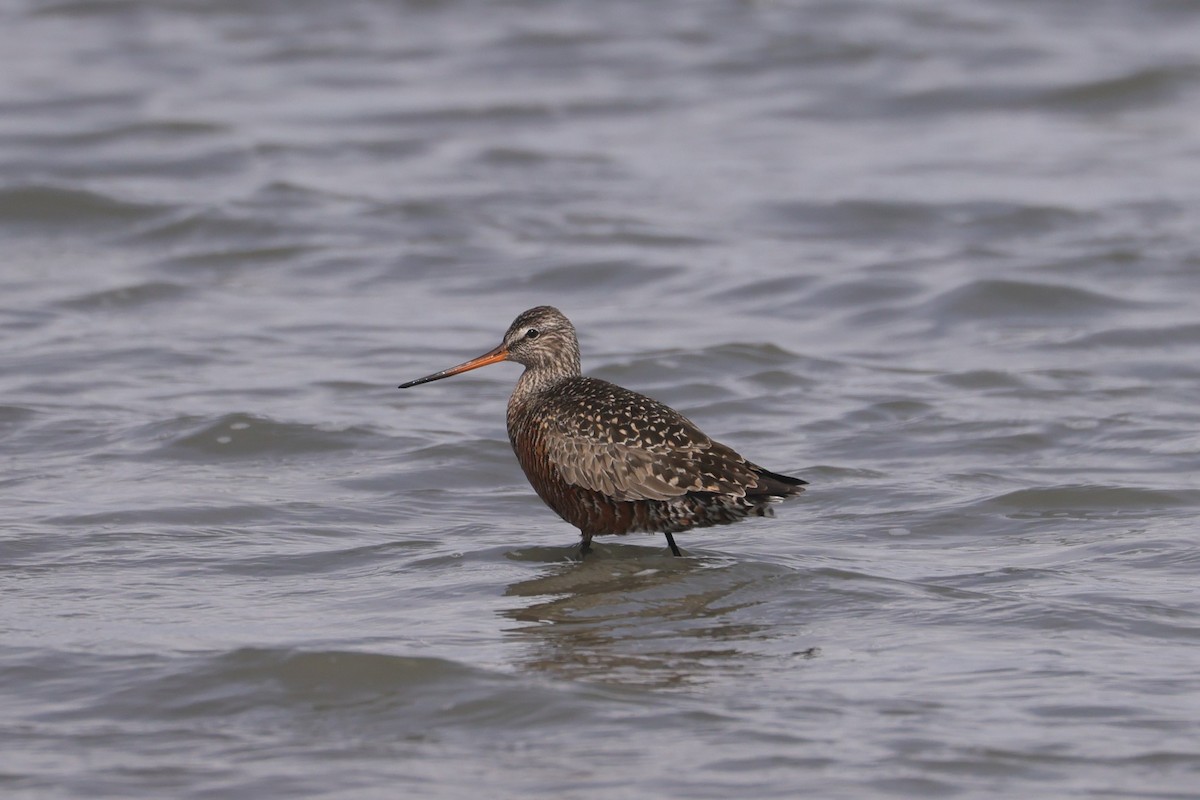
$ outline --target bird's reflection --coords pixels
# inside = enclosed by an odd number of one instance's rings
[[[558,562],[537,577],[509,586],[507,596],[533,600],[503,613],[520,624],[509,632],[530,644],[523,665],[567,678],[661,686],[698,684],[722,672],[736,670],[754,655],[753,643],[769,635],[762,624],[749,621],[745,610],[761,602],[754,586],[780,568],[708,556],[674,558],[657,548],[620,544],[597,546],[584,562],[565,562],[563,548],[531,548],[509,554],[519,560]]]

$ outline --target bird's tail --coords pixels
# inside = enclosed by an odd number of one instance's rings
[[[805,480],[772,472],[763,468],[754,466],[754,470],[758,480],[758,485],[746,494],[753,496],[766,496],[772,498],[783,498],[799,494],[804,491],[804,486],[809,483]]]

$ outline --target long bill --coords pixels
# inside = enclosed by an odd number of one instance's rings
[[[401,384],[398,388],[403,389],[453,376],[468,371],[506,360],[508,355],[508,349],[502,344],[493,350],[467,362],[421,378]]]

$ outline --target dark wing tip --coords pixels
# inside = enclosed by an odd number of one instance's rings
[[[775,473],[760,467],[753,467],[759,481],[758,486],[749,493],[784,497],[797,494],[805,490],[801,487],[808,485],[808,481],[802,479]]]

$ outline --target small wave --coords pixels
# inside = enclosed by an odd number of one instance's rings
[[[501,733],[588,717],[599,718],[624,699],[619,689],[602,687],[554,686],[444,658],[341,650],[298,650],[274,647],[246,647],[218,654],[131,664],[126,658],[104,670],[115,690],[63,712],[62,716],[128,720],[221,720],[231,736],[244,726],[255,731],[269,718],[284,726],[321,724],[355,738],[380,735],[421,740],[441,737],[450,729]]]
[[[737,284],[723,284],[714,292],[710,293],[709,298],[720,302],[766,300],[790,302],[802,296],[804,291],[818,280],[814,275],[790,275],[783,277],[758,278],[748,282]]]
[[[187,658],[173,668],[160,664],[155,678],[140,677],[99,701],[97,709],[108,715],[173,718],[234,716],[273,709],[311,710],[314,705],[350,707],[372,698],[387,707],[420,700],[435,686],[453,685],[487,677],[483,671],[439,658],[400,656],[348,651],[296,651],[288,649],[248,647],[214,656]]]
[[[257,246],[250,245],[243,247],[231,246],[218,250],[212,250],[171,257],[159,262],[159,267],[165,271],[189,271],[206,270],[215,272],[234,271],[241,269],[253,269],[266,265],[282,262],[296,261],[316,251],[314,247],[301,245]]]
[[[939,376],[937,380],[955,388],[973,390],[1018,390],[1028,388],[1028,382],[1018,375],[1014,373],[988,369],[982,370],[972,370]]]
[[[1000,279],[975,280],[943,293],[925,303],[926,314],[941,322],[976,321],[981,319],[1046,318],[1090,316],[1135,306],[1134,302],[1093,291],[1069,286]]]
[[[1200,505],[1200,490],[1187,489],[1169,490],[1111,485],[1062,485],[1049,487],[1026,488],[1006,493],[990,499],[987,503],[1014,517],[1039,517],[1056,516],[1076,518],[1105,517],[1124,514],[1140,515],[1170,509],[1195,507]]]
[[[895,200],[848,199],[829,203],[815,203],[807,201],[786,201],[767,204],[758,208],[748,224],[766,224],[772,233],[790,238],[815,238],[852,239],[856,241],[902,240],[925,241],[932,237],[953,234],[971,241],[1017,234],[1026,237],[1076,224],[1088,215],[1064,207],[985,201],[938,204]]]
[[[199,428],[171,440],[156,451],[160,455],[191,460],[276,457],[353,448],[370,436],[366,431],[354,428],[336,431],[325,430],[310,424],[286,423],[242,413],[226,414],[216,421],[204,421]]]
[[[86,294],[59,302],[62,307],[83,311],[102,310],[117,308],[138,308],[155,303],[178,299],[188,294],[192,290],[176,283],[150,281]]]
[[[0,225],[11,224],[59,226],[96,225],[108,223],[128,223],[133,221],[153,219],[169,209],[165,206],[130,202],[97,192],[48,186],[25,186],[0,189]]]
[[[8,428],[19,424],[36,416],[37,412],[30,408],[12,405],[0,405],[0,429]]]
[[[289,229],[281,224],[262,217],[248,214],[237,216],[226,212],[199,208],[142,226],[128,235],[131,242],[159,245],[167,243],[179,244],[193,243],[208,247],[214,242],[222,242],[225,250],[237,250],[241,248],[263,250],[286,248],[290,246],[271,242],[276,238],[282,238],[289,233]]]
[[[924,419],[934,414],[936,406],[922,401],[899,399],[873,403],[848,412],[841,418],[853,427],[892,422],[905,422]]]
[[[1111,77],[1087,81],[1043,92],[1037,99],[1037,105],[1046,110],[1084,112],[1089,113],[1134,110],[1173,102],[1181,92],[1194,86],[1200,73],[1200,69],[1193,65],[1183,65],[1175,67],[1157,67],[1137,70]]]
[[[839,282],[819,289],[804,298],[804,303],[815,308],[825,309],[842,307],[853,309],[862,309],[869,305],[883,303],[892,304],[919,294],[922,288],[920,284],[914,281],[899,279],[880,278],[872,275],[856,280]]]
[[[1125,328],[1103,331],[1083,336],[1060,344],[1059,347],[1074,348],[1113,347],[1137,349],[1153,349],[1157,350],[1183,346],[1194,346],[1200,343],[1200,324],[1185,324],[1155,328]]]
[[[486,99],[476,103],[466,102],[455,105],[442,105],[432,104],[425,108],[408,108],[402,110],[358,115],[356,120],[359,124],[391,127],[419,125],[444,125],[456,123],[495,124],[535,124],[558,120],[565,117],[578,118],[624,116],[656,110],[662,102],[654,98],[636,99],[618,96],[586,98],[565,95],[560,98],[524,101],[517,99],[495,101]]]
[[[624,292],[635,286],[647,286],[681,274],[683,270],[679,267],[653,266],[627,261],[609,261],[581,263],[550,267],[536,272],[523,281],[526,287],[540,291],[591,295],[595,290],[607,288]],[[513,281],[506,277],[499,285],[511,287]]]
[[[956,84],[915,91],[863,97],[856,103],[820,103],[796,113],[807,115],[817,114],[835,118],[929,116],[1024,111],[1036,111],[1064,114],[1116,113],[1154,107],[1173,102],[1195,82],[1198,70],[1194,65],[1184,64],[1179,66],[1146,68],[1101,78],[1048,85],[1029,83],[992,84]]]
[[[523,168],[556,167],[581,168],[591,172],[611,169],[611,159],[603,155],[588,153],[564,153],[553,151],[543,151],[529,148],[510,146],[493,146],[483,149],[475,158],[481,164],[494,167],[512,167]]]
[[[69,146],[75,148],[119,142],[163,142],[206,137],[230,132],[230,127],[219,123],[181,119],[176,119],[127,121],[113,126],[81,131],[64,131],[48,136],[40,136],[38,142],[44,144]]]

